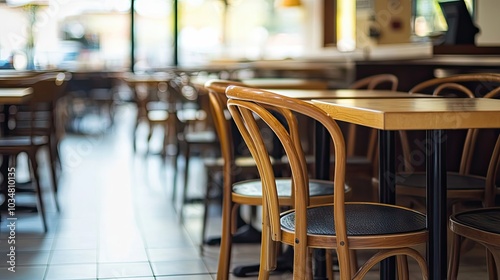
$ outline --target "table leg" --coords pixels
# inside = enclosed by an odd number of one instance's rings
[[[379,130],[379,183],[379,201],[382,203],[395,204],[395,132],[391,131]],[[389,279],[393,280],[396,279],[396,265],[395,256],[384,260],[380,264],[380,279]]]
[[[447,204],[446,191],[447,187],[446,176],[446,132],[443,130],[428,131],[426,136],[428,140],[427,151],[427,162],[426,166],[427,178],[427,226],[429,233],[429,239],[427,245],[427,261],[429,272],[429,279],[446,279],[447,275]]]
[[[315,124],[315,159],[316,157],[315,176],[316,178],[326,180],[330,179],[330,145],[331,143],[330,138],[326,130],[322,124],[316,121]],[[315,249],[314,252],[314,279],[317,280],[327,279],[326,274],[326,250],[322,249]]]

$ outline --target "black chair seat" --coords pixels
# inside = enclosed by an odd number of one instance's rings
[[[37,146],[44,145],[48,143],[48,138],[45,136],[37,136],[33,137],[27,136],[10,136],[12,137],[8,137],[0,138],[0,150],[1,148],[10,147],[24,147],[29,146],[32,144]]]
[[[426,226],[426,218],[424,214],[401,208],[387,205],[373,204],[346,204],[345,208],[346,214],[346,218],[347,234],[351,236],[376,235],[397,234],[415,232],[425,230]],[[335,231],[333,211],[333,206],[321,206],[308,209],[307,214],[308,227],[307,230],[308,234],[319,235],[336,235]],[[295,231],[295,212],[290,212],[281,217],[281,225],[284,230],[291,231]]]
[[[448,172],[447,175],[447,186],[448,190],[473,189],[484,189],[486,185],[485,179],[477,176],[471,175],[464,175],[456,173]],[[426,173],[418,173],[398,174],[396,180],[397,184],[404,185],[409,187],[426,188]]]
[[[238,182],[233,185],[233,192],[240,195],[262,197],[262,186],[260,180],[247,180]],[[334,193],[333,182],[329,181],[314,180],[310,180],[309,186],[309,190],[310,196],[320,196],[331,195]],[[276,179],[276,185],[279,197],[291,197],[291,179],[287,178]]]
[[[451,218],[459,223],[463,224],[467,226],[479,229],[485,231],[500,234],[500,208],[484,208],[482,209],[474,210],[456,214]]]

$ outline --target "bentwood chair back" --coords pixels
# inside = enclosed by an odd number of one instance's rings
[[[496,182],[500,163],[500,135],[497,130],[485,129],[469,129],[460,134],[456,131],[448,131],[448,141],[453,140],[459,143],[454,146],[461,146],[459,164],[453,172],[451,167],[447,173],[447,187],[448,209],[449,214],[455,213],[468,204],[480,202],[483,207],[494,207],[497,190]],[[423,82],[413,87],[409,93],[429,93],[436,96],[446,96],[472,98],[497,98],[500,94],[500,75],[484,73],[486,74],[466,74],[434,79]],[[407,132],[401,131],[401,135],[404,164],[404,172],[399,173],[397,177],[397,194],[403,196],[411,198],[413,203],[422,204],[426,196],[426,172],[421,172],[412,160],[412,150]],[[464,246],[464,238],[456,237],[451,245],[449,274],[452,280],[456,278],[461,252],[468,246]],[[449,156],[455,156],[450,149],[448,149]]]
[[[414,258],[420,266],[423,278],[427,280],[427,270],[424,258],[412,247],[427,243],[427,234],[425,216],[419,212],[398,206],[366,202],[358,202],[346,203],[344,189],[346,161],[346,149],[342,132],[332,117],[313,105],[300,100],[286,97],[262,90],[233,86],[229,86],[226,91],[229,111],[256,161],[262,183],[263,225],[259,279],[268,279],[270,271],[276,266],[276,259],[273,250],[280,242],[294,247],[293,279],[312,279],[310,249],[315,248],[336,249],[341,279],[362,279],[370,269],[380,261],[391,256],[397,256],[399,267],[405,267],[407,255]],[[335,160],[334,173],[334,195],[326,205],[312,205],[310,201],[308,171],[299,135],[295,114],[308,116],[321,123],[329,134],[333,143]],[[287,156],[292,175],[292,210],[281,213],[275,175],[255,116],[263,120],[279,139]],[[356,250],[367,249],[377,250],[373,257],[360,266],[356,273],[352,273],[352,267],[357,265],[351,262],[350,253],[352,249]],[[403,268],[399,271],[399,279],[407,279],[407,271]],[[274,116],[277,112],[287,121],[285,126]]]
[[[223,161],[223,188],[222,192],[223,198],[221,243],[217,275],[217,279],[228,279],[232,245],[232,238],[236,225],[235,212],[239,205],[248,205],[261,206],[263,199],[263,190],[260,179],[240,180],[241,176],[250,170],[255,173],[254,178],[258,175],[256,160],[250,156],[240,162],[235,153],[235,148],[232,137],[240,133],[231,128],[233,121],[228,112],[227,105],[227,99],[225,93],[228,86],[233,85],[242,85],[241,83],[229,81],[216,80],[207,82],[205,86],[208,90],[211,104],[215,127],[218,135]],[[323,204],[333,199],[333,183],[321,180],[310,180],[308,186],[308,195],[312,204]],[[294,202],[293,184],[291,178],[275,178],[275,183],[278,187],[277,192],[278,205],[283,206],[292,206]],[[284,167],[288,167],[288,164],[268,155],[270,168],[277,172],[281,172]],[[340,191],[350,196],[350,188],[343,186]],[[277,250],[271,251],[274,255]]]
[[[456,140],[461,143],[462,147],[457,171],[447,171],[448,190],[447,194],[451,208],[461,202],[468,201],[480,201],[484,207],[490,207],[494,205],[496,190],[497,169],[499,162],[500,151],[494,147],[499,135],[494,130],[480,129],[471,129],[464,131],[463,140],[458,141],[458,135],[450,136],[450,140]],[[471,98],[495,98],[500,96],[500,75],[492,74],[467,74],[429,80],[415,86],[409,93],[423,92],[427,89],[431,90],[433,95],[451,96]],[[406,132],[400,132],[401,137],[405,171],[398,176],[397,183],[397,193],[402,195],[425,198],[425,172],[418,171],[418,167],[412,162],[410,140]],[[483,170],[473,170],[475,165],[484,166]],[[483,138],[489,141],[478,141]]]

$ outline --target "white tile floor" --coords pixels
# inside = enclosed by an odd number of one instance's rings
[[[43,234],[39,217],[36,213],[18,214],[16,233],[16,273],[8,271],[7,255],[9,251],[8,233],[5,218],[0,225],[0,279],[16,280],[125,279],[159,280],[172,279],[208,280],[215,278],[218,252],[218,246],[206,247],[203,256],[199,252],[202,207],[194,205],[187,207],[185,213],[186,222],[182,226],[171,202],[172,171],[168,160],[164,166],[157,155],[143,156],[141,146],[137,154],[133,153],[130,138],[134,110],[126,106],[118,109],[115,127],[97,136],[67,136],[62,143],[63,171],[60,177],[58,199],[62,210],[56,214],[46,175],[48,170],[41,169],[49,220],[49,231]],[[485,279],[486,275],[482,250],[477,248],[464,257],[461,279]],[[233,265],[255,264],[258,260],[259,245],[234,245]],[[208,235],[217,235],[220,225],[220,219],[216,208],[209,224]],[[203,182],[202,165],[192,169],[199,174],[190,177]],[[275,279],[291,279],[291,275],[287,273],[271,277]],[[377,279],[378,272],[374,271],[367,279]]]

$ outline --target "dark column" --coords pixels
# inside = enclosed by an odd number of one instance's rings
[[[135,0],[131,0],[130,13],[130,71],[134,73],[135,57]]]
[[[173,15],[174,19],[173,28],[173,64],[174,66],[178,66],[178,26],[179,19],[178,4],[178,0],[174,0],[173,3],[173,10],[174,14]]]

